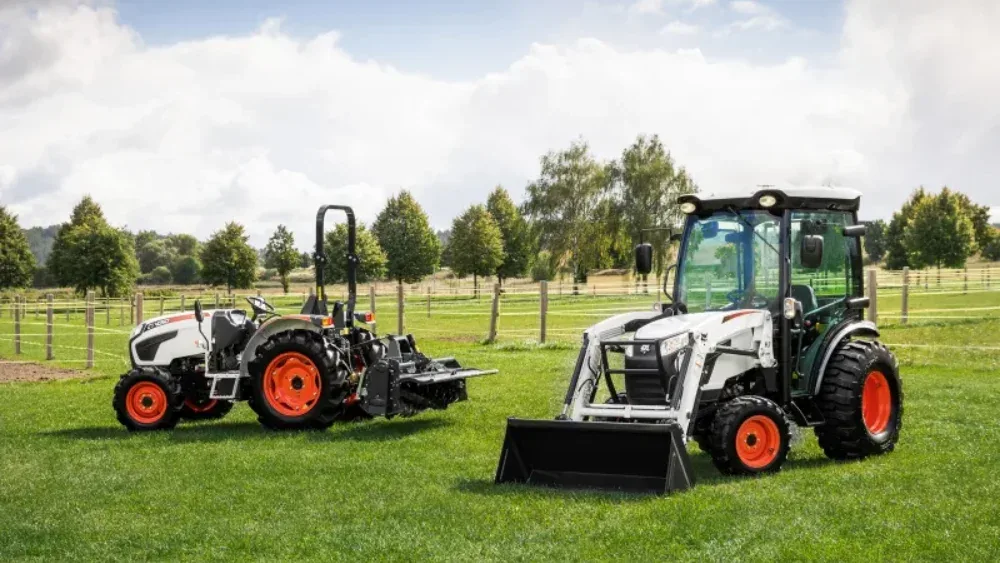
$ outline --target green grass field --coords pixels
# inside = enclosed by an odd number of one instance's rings
[[[0,560],[44,559],[195,560],[775,560],[995,560],[1000,558],[1000,480],[1000,352],[1000,293],[911,296],[911,323],[905,327],[889,316],[900,307],[889,294],[879,299],[886,326],[882,340],[896,346],[907,396],[902,438],[895,453],[853,464],[827,461],[810,431],[805,431],[781,474],[759,479],[722,478],[695,445],[689,446],[699,483],[692,491],[665,497],[558,491],[492,485],[507,416],[551,418],[557,413],[576,354],[577,330],[618,310],[648,308],[648,297],[555,299],[549,323],[555,343],[541,349],[529,342],[537,337],[537,304],[526,298],[504,302],[498,345],[480,344],[487,331],[489,303],[435,300],[428,320],[425,300],[407,302],[407,324],[427,352],[457,355],[465,364],[499,368],[503,374],[470,382],[470,401],[413,418],[342,425],[320,433],[279,434],[260,429],[248,407],[240,404],[224,421],[182,425],[170,433],[131,435],[118,426],[110,405],[115,376],[123,370],[124,335],[109,331],[98,337],[98,366],[86,380],[0,385]],[[80,316],[57,319],[57,357],[74,367],[81,356]],[[378,304],[383,331],[395,329],[395,308]],[[42,337],[26,337],[25,359],[40,359]],[[0,357],[13,360],[10,340],[0,340]],[[0,335],[12,332],[8,311],[0,320]],[[121,330],[115,321],[108,328],[98,314],[98,328]]]

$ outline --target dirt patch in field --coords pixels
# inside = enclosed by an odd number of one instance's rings
[[[8,382],[37,382],[86,377],[84,373],[68,369],[31,363],[14,362],[0,358],[0,384]]]

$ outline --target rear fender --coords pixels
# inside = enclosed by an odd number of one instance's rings
[[[245,377],[249,376],[249,364],[256,356],[256,349],[274,335],[281,332],[299,330],[322,334],[323,328],[321,324],[317,325],[315,319],[324,317],[304,315],[292,315],[281,317],[277,317],[267,321],[261,325],[251,338],[241,356],[241,375]]]
[[[857,337],[877,338],[881,333],[873,321],[865,321],[853,321],[836,328],[831,338],[826,341],[825,346],[818,357],[822,358],[814,371],[815,383],[813,387],[813,394],[819,394],[826,368],[834,353],[842,342]]]

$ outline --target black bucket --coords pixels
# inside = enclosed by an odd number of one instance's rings
[[[675,423],[656,424],[546,420],[530,420],[510,418],[496,476],[496,483],[525,483],[531,485],[661,494],[691,488],[694,483],[690,461],[684,444],[682,431]]]

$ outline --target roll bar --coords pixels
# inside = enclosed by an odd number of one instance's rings
[[[316,289],[317,297],[325,304],[327,299],[325,288],[325,267],[327,260],[324,250],[324,222],[326,213],[331,210],[343,211],[347,217],[348,233],[347,266],[348,297],[346,319],[349,327],[353,322],[357,291],[357,266],[359,262],[356,252],[356,225],[355,216],[352,208],[348,206],[334,205],[326,205],[319,208],[316,219],[316,241],[314,259],[316,271]]]

